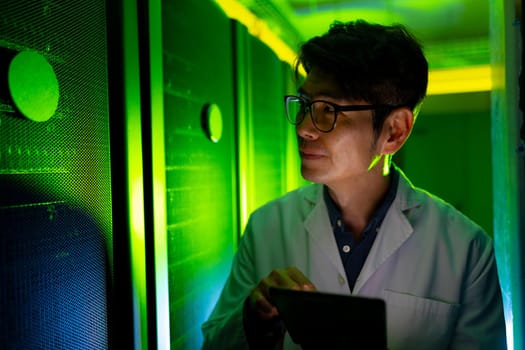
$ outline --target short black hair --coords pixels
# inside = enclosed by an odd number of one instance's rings
[[[326,34],[312,38],[301,46],[298,58],[295,65],[295,73],[298,78],[301,64],[308,74],[314,68],[333,77],[339,85],[346,97],[374,104],[403,105],[414,110],[422,101],[426,94],[428,79],[428,63],[423,53],[422,46],[414,36],[401,24],[396,24],[388,26],[368,23],[362,19],[346,23],[338,22],[333,23]],[[381,128],[384,119],[388,113],[376,113],[379,120],[374,120],[374,129]]]

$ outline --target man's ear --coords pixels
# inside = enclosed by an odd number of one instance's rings
[[[411,133],[414,121],[414,116],[412,111],[408,108],[398,108],[393,111],[386,119],[383,125],[381,136],[382,145],[380,150],[381,154],[394,154],[401,148]]]

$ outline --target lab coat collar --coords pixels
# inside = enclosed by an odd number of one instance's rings
[[[372,275],[392,254],[398,250],[413,233],[413,228],[406,216],[409,210],[420,205],[422,201],[420,196],[406,176],[400,169],[396,168],[400,175],[396,197],[388,211],[381,225],[377,236],[354,287],[354,294],[358,293]],[[322,185],[312,185],[304,194],[305,203],[311,211],[304,221],[304,225],[311,238],[328,257],[340,275],[345,276],[344,268],[337,250],[337,246],[330,223],[326,205],[323,198]]]

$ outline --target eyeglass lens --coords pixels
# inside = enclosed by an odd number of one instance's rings
[[[298,98],[287,98],[286,109],[288,118],[291,123],[297,125],[301,123],[307,115],[307,113],[311,113],[312,121],[317,128],[322,131],[327,131],[332,130],[335,119],[335,110],[331,105],[321,101],[317,101],[310,104]]]

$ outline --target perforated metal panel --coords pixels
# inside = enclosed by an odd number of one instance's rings
[[[110,279],[112,224],[110,168],[105,1],[8,0],[3,2],[0,15],[0,204],[0,344],[6,348],[56,349],[60,348],[77,349],[105,348],[108,344],[108,288]],[[59,97],[57,109],[48,121],[36,122],[28,119],[17,109],[6,81],[6,73],[14,55],[25,50],[35,51],[51,65],[58,81]]]
[[[233,96],[233,80],[231,42],[231,22],[212,1],[191,1],[165,0],[163,4],[163,43],[165,87],[164,93],[166,169],[166,200],[167,204],[170,323],[171,348],[176,349],[199,349],[202,341],[201,326],[212,309],[228,273],[237,237],[236,172]],[[211,142],[202,126],[202,114],[208,103],[215,104],[222,113],[222,136],[218,142]]]
[[[10,349],[101,349],[107,347],[106,335],[107,331],[107,287],[106,280],[109,272],[105,250],[104,237],[91,218],[81,212],[66,205],[57,203],[45,205],[33,205],[21,207],[1,208],[0,213],[0,221],[3,227],[0,239],[0,275],[2,286],[0,296],[1,305],[0,322],[0,342],[3,348]]]

